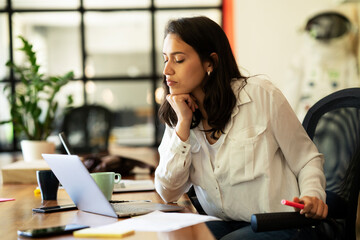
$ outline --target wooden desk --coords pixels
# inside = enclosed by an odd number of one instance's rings
[[[46,201],[42,202],[41,196],[35,196],[33,192],[37,184],[5,184],[0,186],[0,197],[5,198],[15,198],[15,201],[4,202],[0,202],[0,217],[1,221],[0,232],[0,239],[18,239],[17,230],[23,228],[37,228],[54,226],[75,223],[87,225],[93,227],[113,223],[122,219],[113,218],[76,210],[54,213],[42,214],[44,213],[33,213],[32,208],[43,206],[52,206],[62,204],[68,204],[72,202],[65,190],[60,189],[58,193],[58,201]],[[136,232],[134,235],[124,238],[128,240],[139,239],[143,240],[162,239],[176,240],[181,239],[187,240],[196,239],[214,239],[214,238],[204,223],[166,233],[148,232]],[[115,193],[112,199],[117,200],[134,200],[147,199],[155,202],[164,203],[156,192],[152,191],[150,192],[124,193]],[[197,213],[186,194],[179,200],[178,204],[185,207],[184,212]],[[74,239],[71,234],[50,238],[53,239]]]

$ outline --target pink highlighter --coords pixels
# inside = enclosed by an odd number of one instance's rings
[[[302,209],[304,208],[304,204],[302,204],[286,200],[282,199],[284,200],[281,200],[281,204],[294,207],[297,208]]]

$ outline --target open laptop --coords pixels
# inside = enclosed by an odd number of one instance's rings
[[[151,191],[155,190],[155,186],[153,181],[151,180],[126,180],[122,179],[119,183],[115,183],[113,191],[114,193],[131,192],[147,191]],[[69,155],[73,155],[73,151],[70,145],[64,132],[60,132],[62,133],[59,133],[59,137],[64,148]]]
[[[156,210],[163,211],[179,211],[184,209],[183,207],[175,205],[171,205],[141,201],[128,202],[124,201],[124,203],[110,203],[106,198],[77,155],[49,154],[42,154],[43,157],[60,182],[79,210],[114,217],[127,217],[145,214]]]

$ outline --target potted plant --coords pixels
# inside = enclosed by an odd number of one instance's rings
[[[27,61],[23,66],[19,66],[9,60],[6,64],[8,67],[12,68],[15,74],[21,81],[16,86],[13,94],[9,84],[3,89],[9,102],[11,119],[5,121],[1,121],[0,124],[8,123],[12,123],[16,135],[21,139],[26,139],[21,141],[21,146],[25,162],[35,159],[42,159],[41,153],[50,153],[55,151],[55,145],[50,142],[46,142],[54,127],[55,114],[58,109],[58,103],[55,98],[60,89],[72,79],[74,75],[72,71],[68,72],[62,76],[46,76],[39,72],[40,67],[37,62],[37,58],[32,45],[23,37],[19,36],[23,44],[23,48],[18,49],[26,55]],[[66,108],[72,104],[72,97],[70,94],[67,98]],[[41,150],[39,153],[33,152],[37,149]],[[30,150],[30,155],[26,152]]]

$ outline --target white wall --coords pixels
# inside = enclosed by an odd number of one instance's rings
[[[301,43],[301,39],[299,30],[310,16],[321,10],[326,10],[336,6],[333,0],[234,0],[235,5],[234,9],[236,32],[235,31],[236,41],[236,57],[239,65],[247,70],[251,74],[264,74],[282,90],[286,89],[285,72],[291,60],[298,50]]]

